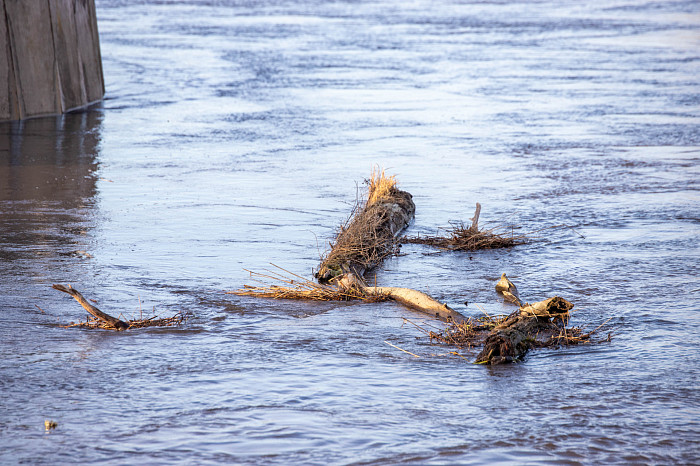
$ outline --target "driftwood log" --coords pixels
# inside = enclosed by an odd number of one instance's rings
[[[483,348],[477,357],[475,362],[479,364],[498,364],[519,361],[529,349],[547,340],[560,333],[563,325],[566,321],[573,304],[562,298],[557,296],[532,304],[527,304],[521,307],[519,311],[494,328],[488,335],[484,341]]]
[[[366,287],[367,293],[374,293],[385,294],[395,301],[415,310],[447,322],[453,322],[460,323],[466,320],[465,316],[445,304],[438,301],[423,292],[414,289],[395,287]]]
[[[178,326],[185,320],[189,313],[179,312],[170,317],[160,318],[155,315],[148,317],[124,321],[103,312],[92,304],[79,292],[70,285],[66,286],[54,283],[53,288],[70,295],[93,317],[84,322],[72,323],[63,327],[67,328],[72,327],[77,327],[95,329],[115,330],[119,331],[149,327],[167,327]]]
[[[366,286],[362,280],[352,273],[348,273],[342,279],[337,282],[339,289],[348,291],[355,290],[367,296],[382,296],[387,297],[410,308],[429,315],[443,321],[459,323],[466,321],[464,316],[447,305],[436,300],[427,294],[420,291],[408,288],[398,287],[388,287]]]
[[[341,228],[329,253],[322,261],[316,274],[316,278],[323,283],[342,278],[345,274],[352,274],[359,278],[363,278],[365,274],[382,263],[384,259],[394,251],[397,237],[412,220],[415,213],[415,206],[410,193],[398,189],[393,177],[388,178],[382,173],[370,180],[369,194],[365,206],[351,217],[346,225]]]
[[[385,258],[393,253],[397,244],[397,238],[415,216],[415,206],[410,193],[398,189],[394,177],[385,177],[383,173],[373,173],[369,183],[369,191],[366,204],[361,210],[352,215],[347,224],[339,232],[329,254],[325,257],[320,265],[316,276],[320,283],[334,283],[342,290],[353,288],[368,296],[377,295],[386,296],[410,308],[448,322],[460,322],[466,319],[463,315],[424,293],[413,289],[394,287],[368,287],[364,280],[364,275],[382,263]],[[478,222],[478,210],[473,221]]]

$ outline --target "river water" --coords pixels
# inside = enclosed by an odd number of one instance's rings
[[[700,235],[700,3],[691,0],[578,2],[560,0],[491,2],[442,0],[301,2],[97,0],[97,9],[107,93],[104,102],[86,112],[0,125],[0,463],[465,464],[690,464],[700,459],[700,273],[698,243]],[[451,348],[431,344],[405,317],[418,324],[440,325],[396,304],[315,303],[258,299],[223,293],[252,283],[245,269],[264,271],[271,262],[308,278],[374,166],[385,167],[414,198],[418,210],[409,234],[430,234],[456,220],[469,221],[477,201],[482,204],[481,222],[506,225],[516,233],[531,233],[530,243],[508,250],[437,254],[426,246],[406,245],[376,273],[377,283],[422,289],[468,315],[510,312],[494,292],[495,281],[506,271],[528,301],[560,295],[577,304],[572,323],[593,328],[609,319],[600,336],[613,332],[611,343],[532,351],[521,364],[490,367],[473,365],[474,351],[450,356]],[[71,284],[109,313],[133,316],[189,311],[194,315],[180,328],[117,332],[60,328],[86,314],[72,298],[50,288],[53,283]],[[388,346],[385,341],[417,354],[419,359]],[[59,424],[46,433],[46,418]]]

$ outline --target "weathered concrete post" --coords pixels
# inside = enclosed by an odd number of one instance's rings
[[[0,121],[26,118],[63,113],[86,106],[104,97],[104,85],[94,0],[0,0]]]

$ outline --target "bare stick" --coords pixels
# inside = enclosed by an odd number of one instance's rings
[[[389,341],[385,341],[383,342],[390,346],[391,346],[401,351],[411,355],[417,358],[419,358],[421,357],[417,355],[401,348],[388,342]]]
[[[462,322],[467,319],[460,313],[454,310],[447,305],[438,301],[426,294],[417,290],[407,288],[393,287],[365,287],[363,290],[366,294],[387,295],[394,300],[408,307],[442,320],[446,321]]]
[[[77,290],[73,289],[70,285],[67,287],[54,283],[53,288],[71,295],[74,299],[80,303],[83,308],[96,318],[112,326],[117,330],[124,330],[128,328],[129,324],[107,314],[101,311],[86,300]]]
[[[481,205],[477,201],[474,217],[470,220],[472,220],[472,224],[471,228],[474,230],[478,230],[478,223],[481,209]]]
[[[612,316],[609,318],[595,329],[592,331],[588,333],[588,335],[592,335],[595,333],[608,322],[616,316]]]

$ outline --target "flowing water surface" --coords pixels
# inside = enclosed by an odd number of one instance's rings
[[[578,2],[560,0],[487,2],[447,0],[379,1],[96,1],[107,97],[88,112],[0,125],[0,463],[456,464],[512,463],[599,464],[691,464],[700,459],[700,251],[700,3],[691,0]],[[251,282],[246,269],[262,271],[273,263],[309,278],[374,166],[385,167],[414,198],[418,210],[409,234],[430,234],[454,221],[469,221],[477,201],[483,205],[482,222],[500,223],[532,236],[530,243],[507,250],[437,254],[426,246],[406,245],[376,273],[377,283],[422,289],[468,315],[510,313],[494,292],[495,281],[506,271],[529,302],[560,294],[577,305],[572,323],[593,328],[609,319],[600,336],[613,332],[610,343],[531,352],[521,364],[487,367],[470,364],[476,354],[435,345],[405,320],[440,326],[394,303],[370,304],[265,300],[224,294]],[[180,328],[117,332],[60,328],[86,314],[72,298],[50,288],[53,283],[72,284],[106,312],[127,317],[188,311],[194,315]],[[45,433],[44,419],[57,421],[57,428]],[[417,354],[419,359],[388,346],[385,341]]]

